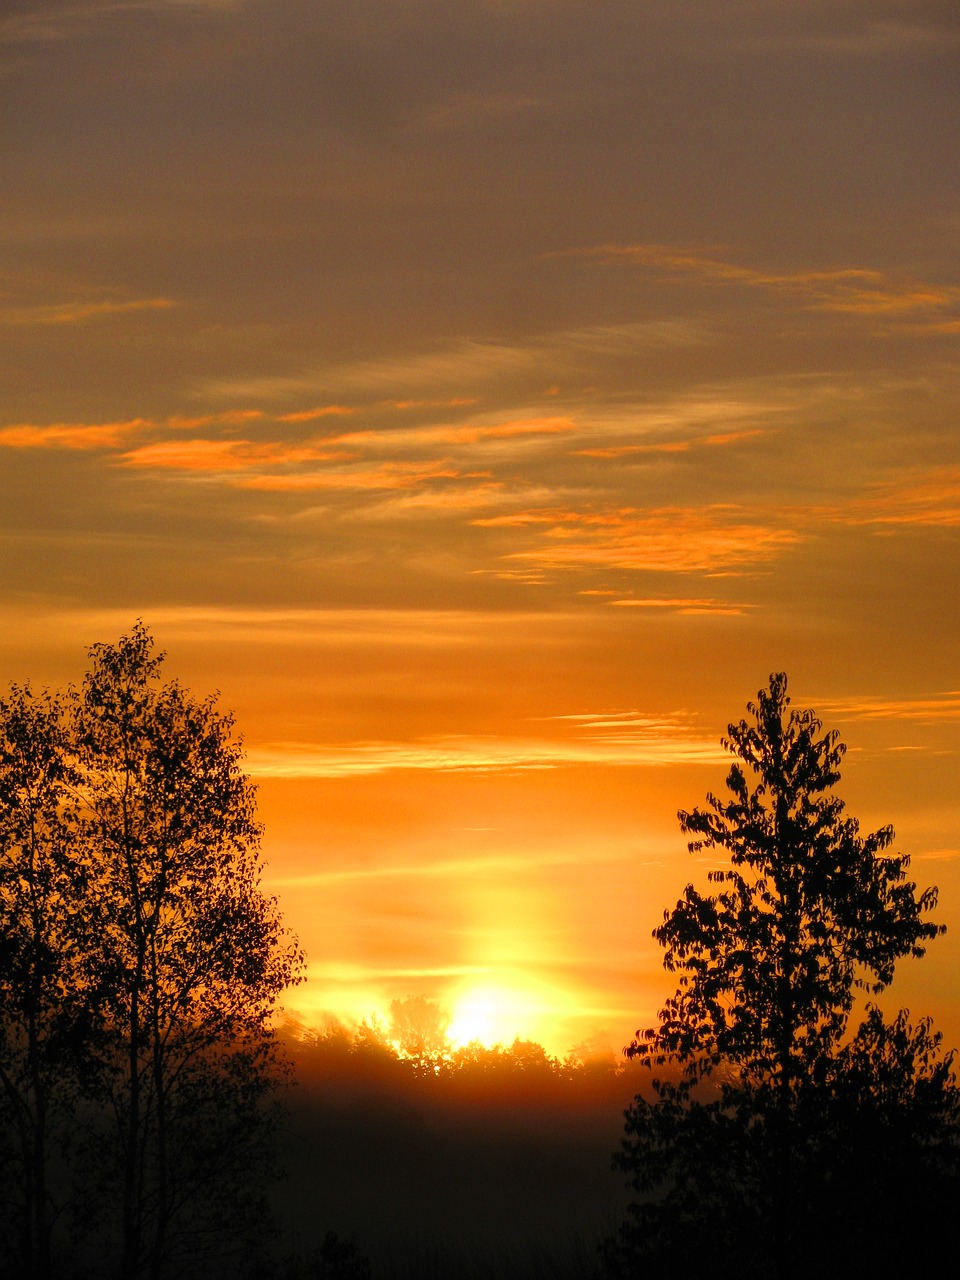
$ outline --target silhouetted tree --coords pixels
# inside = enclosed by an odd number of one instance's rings
[[[140,623],[115,646],[95,645],[84,684],[64,699],[35,700],[16,690],[1,708],[0,831],[4,851],[0,945],[14,959],[0,990],[3,1026],[0,1082],[20,1132],[21,1161],[28,1167],[27,1136],[34,1141],[29,1164],[34,1188],[24,1200],[22,1235],[33,1272],[45,1275],[43,1161],[46,1117],[56,1099],[70,1121],[72,1169],[82,1175],[87,1233],[100,1232],[87,1254],[107,1257],[118,1239],[116,1271],[124,1280],[165,1275],[186,1257],[197,1276],[202,1260],[255,1220],[257,1178],[267,1158],[264,1106],[277,1083],[276,1045],[268,1021],[277,995],[297,977],[301,953],[284,932],[275,900],[263,895],[254,789],[243,772],[232,719],[218,711],[214,698],[196,701],[177,682],[160,682],[160,662],[147,629]],[[75,1072],[60,1047],[70,1037]]]
[[[388,1042],[396,1046],[404,1057],[412,1059],[425,1069],[430,1070],[441,1061],[450,1048],[447,1030],[449,1019],[444,1010],[436,1003],[422,996],[410,996],[403,1000],[396,999],[391,1002],[389,1028],[386,1034]]]
[[[907,858],[887,853],[894,836],[890,826],[863,837],[834,792],[844,748],[810,711],[790,710],[785,675],[777,674],[748,708],[751,718],[730,726],[724,745],[735,758],[727,779],[728,799],[708,795],[706,808],[678,814],[692,853],[716,848],[729,854],[729,866],[708,876],[718,891],[706,897],[690,885],[653,935],[664,949],[664,968],[679,974],[678,989],[661,1010],[658,1027],[639,1031],[626,1053],[670,1074],[653,1082],[654,1102],[638,1097],[626,1116],[626,1136],[615,1161],[640,1197],[618,1239],[606,1247],[608,1262],[629,1269],[641,1255],[669,1257],[681,1272],[708,1254],[740,1276],[764,1273],[769,1258],[780,1280],[790,1275],[824,1198],[804,1196],[832,1163],[826,1133],[840,1124],[850,1151],[863,1149],[848,1121],[857,1093],[873,1098],[884,1116],[894,1113],[895,1088],[875,1084],[887,1071],[927,1117],[956,1115],[950,1063],[936,1062],[937,1043],[925,1023],[916,1031],[902,1017],[889,1029],[874,1011],[851,1046],[843,1048],[857,991],[878,993],[890,982],[899,957],[924,955],[924,943],[943,931],[922,917],[937,903],[935,888],[918,893],[906,876]],[[914,1046],[913,1067],[891,1051],[905,1040]],[[910,1138],[918,1152],[921,1125]]]
[[[0,704],[0,1120],[0,1213],[7,1221],[5,1248],[8,1263],[30,1277],[47,1278],[51,1264],[51,1235],[58,1205],[53,1183],[53,1167],[64,1136],[58,1123],[75,1105],[80,1084],[78,1072],[91,1002],[83,948],[77,945],[84,930],[74,913],[86,886],[85,864],[76,855],[77,814],[71,787],[76,778],[71,763],[63,707],[54,695],[34,696],[29,687],[13,687]]]

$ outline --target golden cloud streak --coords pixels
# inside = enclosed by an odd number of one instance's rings
[[[854,267],[788,272],[771,272],[735,263],[692,249],[655,243],[633,244],[608,244],[565,252],[571,256],[591,257],[610,264],[621,263],[694,276],[704,280],[803,295],[813,309],[866,316],[901,316],[956,307],[960,302],[960,290],[952,286],[931,285],[867,268]]]
[[[210,425],[241,425],[264,418],[264,412],[259,409],[237,409],[216,413],[190,417],[179,415],[173,415],[167,418],[166,422],[168,427],[178,430],[195,429]]]
[[[342,405],[335,404],[322,406],[307,410],[292,412],[277,416],[277,421],[292,423],[298,423],[318,420],[330,416],[350,416],[356,412],[355,408]]]
[[[458,471],[438,463],[397,463],[383,463],[380,467],[366,470],[333,470],[322,473],[274,474],[246,477],[234,481],[235,487],[270,492],[303,492],[343,490],[367,491],[412,489],[423,483],[435,480],[454,480],[466,478]]]
[[[613,607],[636,608],[657,610],[661,609],[673,611],[685,616],[706,615],[741,616],[756,606],[750,605],[736,605],[710,598],[649,598],[639,599],[633,597],[609,600],[608,603]]]
[[[106,301],[83,303],[77,302],[34,306],[23,308],[0,309],[0,322],[11,326],[64,325],[76,324],[105,316],[154,310],[165,310],[176,306],[175,300],[159,297],[121,302]]]
[[[578,449],[574,451],[575,456],[615,459],[635,454],[656,453],[673,453],[688,452],[699,447],[722,447],[769,434],[765,429],[757,428],[747,430],[716,433],[703,437],[650,443],[617,445]]]
[[[536,739],[474,738],[456,735],[435,739],[406,742],[367,742],[338,745],[299,743],[271,743],[249,748],[245,765],[252,776],[285,778],[304,777],[345,777],[398,771],[465,772],[490,773],[542,770],[581,765],[646,766],[711,763],[727,759],[717,742],[702,740],[674,723],[637,720],[628,724],[614,726],[613,731],[567,740]]]
[[[521,854],[492,854],[466,858],[452,858],[436,861],[411,864],[352,867],[312,872],[286,877],[271,877],[271,886],[290,887],[360,881],[406,879],[451,879],[498,876],[506,872],[521,872],[534,868],[582,865],[583,855],[579,850],[558,852]],[[470,968],[470,972],[483,970]]]
[[[960,691],[949,691],[924,698],[903,699],[883,698],[867,695],[840,700],[820,699],[817,704],[825,713],[834,716],[859,720],[893,719],[929,723],[948,721],[960,721]]]
[[[46,425],[26,424],[13,425],[0,429],[0,447],[23,449],[106,450],[119,447],[129,434],[153,425],[148,419],[135,418],[129,420],[99,424],[63,423]]]
[[[563,569],[603,566],[609,568],[691,572],[711,570],[728,565],[751,563],[771,559],[803,539],[795,530],[732,519],[738,509],[726,506],[709,508],[664,508],[644,513],[632,507],[595,514],[554,509],[526,511],[473,520],[473,524],[490,527],[543,526],[541,546],[507,554],[504,559],[533,561],[544,568]]]
[[[909,476],[879,483],[853,501],[847,510],[838,513],[838,518],[849,523],[946,527],[960,527],[960,466],[943,466]]]
[[[166,440],[154,442],[123,453],[121,460],[127,466],[145,469],[171,469],[189,472],[208,472],[217,473],[247,470],[267,465],[288,465],[306,462],[340,460],[353,455],[309,445],[292,445],[282,442],[255,443],[249,440],[216,440],[196,438],[184,440]]]

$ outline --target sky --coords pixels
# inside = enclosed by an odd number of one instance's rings
[[[866,831],[892,822],[920,887],[937,883],[947,935],[901,969],[882,1006],[933,1015],[951,1043],[960,1043],[960,434],[959,10],[951,0],[457,0],[3,0],[0,36],[0,678],[43,685],[80,680],[91,643],[115,640],[142,616],[176,677],[234,711],[259,793],[267,881],[308,955],[308,978],[287,1000],[299,1018],[358,1020],[412,995],[441,1003],[457,1036],[536,1038],[551,1050],[627,1043],[673,990],[650,934],[685,887],[715,864],[689,855],[675,817],[724,787],[722,735],[773,671],[786,670],[795,705],[814,708],[849,746],[840,792]]]

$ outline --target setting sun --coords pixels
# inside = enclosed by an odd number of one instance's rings
[[[454,997],[447,1034],[452,1044],[457,1047],[476,1042],[488,1048],[498,1045],[508,1045],[517,1039],[534,1040],[552,1047],[556,1040],[556,1004],[546,999],[544,993],[521,981],[515,986],[495,982],[483,983],[466,987]]]

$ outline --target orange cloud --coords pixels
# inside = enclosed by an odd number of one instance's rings
[[[575,450],[573,455],[606,459],[615,459],[633,454],[652,453],[672,453],[687,452],[698,447],[723,447],[747,439],[768,434],[766,430],[758,428],[754,429],[713,434],[698,438],[694,437],[688,439],[648,443],[602,446]]]
[[[365,470],[349,469],[293,474],[269,474],[247,477],[235,481],[237,487],[255,490],[278,492],[302,492],[328,490],[403,490],[436,479],[462,479],[461,472],[437,463],[416,464],[418,463],[385,463],[379,467]]]
[[[955,307],[960,301],[960,289],[950,286],[932,285],[868,268],[853,267],[787,272],[772,272],[742,265],[692,249],[652,243],[648,244],[606,244],[582,250],[567,251],[575,255],[594,258],[607,263],[622,263],[677,273],[694,275],[703,280],[805,295],[808,306],[814,309],[868,316],[891,316],[934,311]]]
[[[162,297],[121,302],[106,301],[83,303],[78,302],[46,305],[0,310],[0,322],[17,326],[74,324],[107,315],[156,310],[164,310],[176,306],[174,300]]]
[[[192,417],[174,415],[167,418],[166,422],[167,426],[177,430],[188,429],[195,429],[210,425],[242,425],[249,421],[261,419],[265,416],[262,410],[256,409],[247,410],[231,410],[218,413]]]
[[[439,429],[437,434],[443,439],[456,443],[474,443],[484,440],[508,439],[531,436],[563,434],[577,430],[575,425],[568,417],[542,417],[538,418],[520,419],[492,424]]]
[[[118,447],[130,433],[153,425],[149,419],[136,418],[124,421],[96,424],[65,423],[46,425],[24,424],[13,425],[0,429],[0,447],[26,449],[100,450]]]
[[[504,559],[534,561],[543,568],[566,569],[594,567],[681,572],[706,571],[729,565],[769,560],[802,539],[794,530],[738,520],[738,508],[718,506],[704,508],[663,508],[644,513],[632,508],[595,513],[558,510],[535,510],[473,520],[473,524],[490,527],[513,527],[542,526],[540,546],[508,554]]]
[[[397,410],[407,410],[415,408],[446,408],[465,407],[475,405],[480,402],[477,397],[457,397],[448,399],[434,400],[417,399],[391,400],[382,402],[387,406]]]
[[[648,598],[641,599],[631,597],[612,600],[608,602],[611,606],[616,607],[671,610],[685,616],[698,615],[710,615],[743,616],[753,605],[734,605],[711,598],[678,598],[674,599]]]
[[[635,444],[588,448],[573,450],[574,456],[589,457],[601,459],[616,459],[626,456],[642,453],[667,453],[686,452],[690,450],[692,444],[688,441],[675,441],[652,444]]]
[[[614,716],[562,716],[549,718],[558,723],[557,736],[523,738],[450,736],[404,742],[369,742],[332,745],[306,743],[275,743],[249,747],[245,765],[253,776],[278,777],[337,777],[373,774],[399,770],[426,770],[436,772],[511,772],[548,769],[587,764],[634,766],[714,762],[727,759],[721,747],[712,739],[701,738],[687,725],[673,719],[659,720],[630,713]],[[560,722],[568,722],[574,732],[561,731]]]
[[[218,440],[197,438],[185,440],[164,440],[145,445],[122,454],[122,462],[128,466],[147,469],[170,469],[191,472],[221,473],[253,469],[264,466],[290,465],[307,462],[342,460],[353,455],[311,446],[290,446],[283,442],[257,443],[242,439]]]
[[[348,416],[357,412],[354,408],[337,404],[315,407],[314,409],[299,411],[277,416],[277,420],[282,422],[297,423],[317,420],[330,416]]]
[[[870,523],[890,525],[912,525],[942,527],[960,527],[960,466],[943,466],[910,476],[876,484],[838,513],[838,518],[849,523]]]
[[[428,425],[395,428],[382,431],[365,431],[345,433],[337,437],[338,442],[346,442],[372,446],[379,451],[391,451],[402,447],[407,449],[430,448],[440,445],[469,445],[492,441],[505,441],[535,439],[542,436],[551,437],[576,431],[576,424],[568,417],[550,416],[511,419],[499,422],[456,425]]]
[[[960,691],[955,690],[936,694],[926,698],[902,699],[867,696],[849,698],[844,700],[819,700],[817,707],[825,713],[842,718],[870,720],[881,719],[893,719],[920,722],[960,721]]]
[[[363,518],[367,520],[387,519],[430,512],[457,514],[488,507],[499,500],[502,495],[502,483],[489,479],[489,473],[467,473],[455,477],[461,479],[479,479],[487,482],[468,486],[460,485],[447,485],[436,488],[410,489],[364,510]]]

